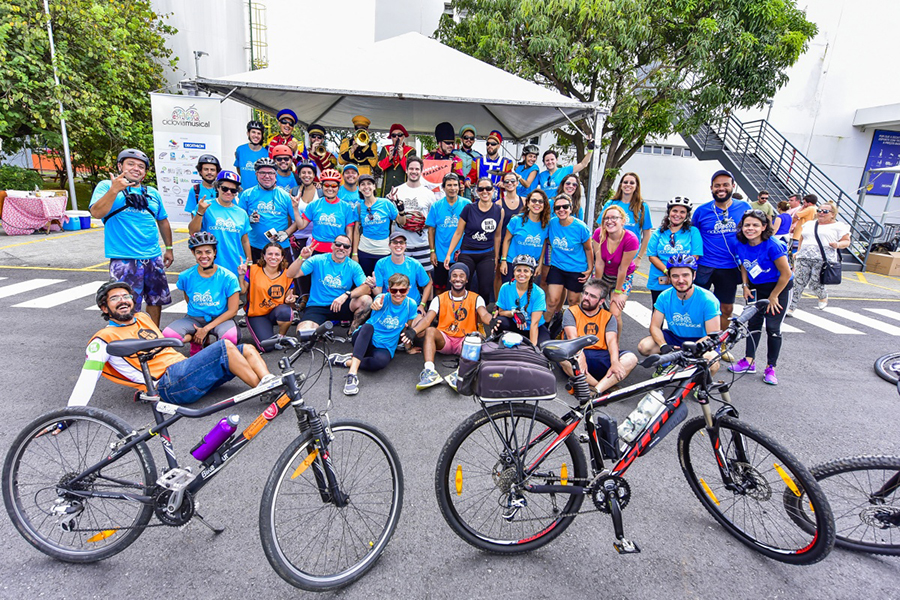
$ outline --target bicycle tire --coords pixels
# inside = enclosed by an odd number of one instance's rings
[[[819,483],[828,499],[835,517],[836,545],[853,551],[889,555],[900,555],[900,500],[895,493],[890,493],[886,498],[876,500],[871,496],[883,487],[891,477],[900,471],[900,456],[859,456],[831,461],[812,467],[811,473]],[[804,523],[808,525],[810,521],[810,514],[803,511]],[[802,498],[799,504],[805,508],[806,502]]]
[[[383,552],[399,521],[403,499],[403,475],[399,457],[389,440],[375,427],[358,421],[343,420],[334,423],[330,429],[333,437],[328,450],[341,490],[350,496],[348,505],[341,508],[323,501],[315,473],[322,473],[321,457],[307,460],[314,448],[312,434],[307,432],[297,437],[282,453],[269,476],[263,492],[260,510],[260,536],[264,552],[271,566],[285,581],[301,589],[320,592],[339,589],[357,580],[372,568]]]
[[[679,435],[679,457],[684,474],[692,490],[710,514],[730,533],[747,546],[770,558],[790,564],[801,565],[815,564],[825,558],[834,545],[835,530],[832,514],[826,497],[809,471],[781,445],[749,425],[731,417],[720,417],[717,421],[721,445],[735,478],[747,491],[743,492],[728,490],[722,480],[703,417],[695,417],[684,424]],[[798,497],[792,489],[803,495],[814,511],[813,520],[807,521],[807,526],[799,526],[796,507],[785,496]],[[740,443],[749,462],[741,461],[735,453]]]
[[[876,374],[883,379],[896,385],[900,379],[900,352],[894,352],[880,357],[875,361],[874,366]]]
[[[515,482],[515,466],[504,460],[505,445],[498,435],[498,428],[511,441],[514,430],[518,441],[525,440],[533,414],[535,423],[531,440],[546,427],[558,435],[566,426],[560,419],[543,409],[523,404],[501,404],[473,414],[457,427],[445,444],[440,454],[435,474],[435,490],[440,510],[451,529],[466,542],[484,551],[501,554],[516,554],[528,552],[551,542],[570,525],[584,500],[584,494],[570,494],[560,511],[550,494],[522,494],[526,504],[511,520],[503,517],[504,503],[510,499],[509,486]],[[532,481],[560,483],[565,463],[569,480],[579,480],[586,486],[587,464],[576,436],[570,435],[566,440],[545,457],[544,477],[532,477]],[[544,452],[557,435],[552,435],[526,454],[535,459]]]
[[[74,494],[58,493],[57,485],[74,476],[108,456],[111,444],[132,432],[132,428],[117,416],[97,408],[87,407],[73,407],[46,413],[30,423],[17,436],[6,456],[2,476],[2,493],[7,512],[15,528],[29,543],[43,553],[61,561],[76,563],[89,563],[109,558],[131,545],[143,531],[153,514],[152,505],[118,499],[93,497],[85,499]],[[145,443],[139,443],[121,458],[90,478],[84,485],[86,490],[119,491],[148,496],[156,482],[156,468],[151,454]],[[75,531],[65,531],[60,523],[61,517],[50,513],[57,500],[69,501],[69,509],[79,504],[78,515],[70,525]],[[69,425],[55,435],[52,431],[60,421]],[[126,480],[133,485],[118,485]]]

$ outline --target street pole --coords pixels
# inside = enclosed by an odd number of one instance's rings
[[[64,108],[61,99],[58,100],[59,105],[61,129],[65,164],[69,186],[70,200],[72,210],[77,210],[77,201],[74,183],[74,177],[68,140],[66,123],[63,114]],[[48,0],[43,0],[44,8],[48,20],[47,26],[50,49],[51,59],[55,84],[57,91],[60,86],[55,60],[55,49],[52,30],[52,25],[49,10]]]
[[[589,178],[589,188],[587,192],[588,204],[586,214],[588,227],[592,230],[595,219],[595,212],[596,190],[602,178],[600,171],[601,151],[600,144],[603,124],[605,120],[605,111],[597,109],[594,114],[595,125],[593,135],[595,149],[592,154],[590,165]]]

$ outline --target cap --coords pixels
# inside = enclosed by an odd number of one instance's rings
[[[322,125],[318,124],[311,124],[307,129],[308,134],[316,133],[320,134],[325,137],[326,131]]]
[[[448,275],[452,274],[454,270],[459,270],[463,271],[467,278],[468,279],[470,275],[469,268],[465,263],[460,262],[456,262],[449,268]]]
[[[721,170],[716,171],[711,178],[711,184],[717,177],[722,176],[727,176],[731,179],[733,180],[734,178],[731,172],[727,170],[723,169],[719,169]]]
[[[361,115],[357,115],[352,118],[351,121],[355,127],[361,127],[366,129],[370,126],[371,122],[369,119]]]
[[[359,173],[359,169],[357,165],[352,163],[347,163],[349,164],[344,165],[342,169],[342,173],[348,170],[354,170],[358,173]]]
[[[389,241],[393,241],[393,240],[398,238],[402,238],[405,240],[407,239],[406,234],[404,231],[397,230],[399,231],[394,231],[390,236]]]
[[[359,176],[358,183],[363,183],[361,182],[367,181],[371,182],[374,184],[376,180],[374,176],[370,174],[363,174]]]
[[[409,134],[405,127],[401,124],[397,123],[393,124],[392,124],[389,130],[389,133],[394,131],[397,130],[401,131],[404,136],[409,137]]]

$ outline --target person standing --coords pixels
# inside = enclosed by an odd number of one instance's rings
[[[252,120],[247,123],[247,131],[248,143],[237,147],[234,154],[235,158],[233,165],[238,172],[244,185],[248,189],[257,185],[254,165],[258,159],[268,156],[268,150],[263,144],[265,133],[265,126],[259,120]]]
[[[512,280],[511,258],[524,254],[533,257],[539,264],[547,246],[549,225],[551,214],[546,194],[541,190],[534,190],[527,196],[526,209],[509,220],[503,243],[500,260],[500,270],[504,283]]]
[[[403,184],[406,180],[407,159],[416,155],[416,150],[411,146],[405,144],[409,135],[403,124],[396,123],[390,126],[389,132],[391,143],[381,149],[375,173],[383,178],[380,195],[387,195],[393,188]]]
[[[341,140],[338,153],[338,164],[343,165],[356,165],[358,174],[371,174],[378,161],[378,148],[374,136],[370,135],[367,143],[360,145],[358,138],[360,132],[367,132],[372,121],[361,115],[356,115],[351,120],[355,131],[349,136]]]
[[[567,304],[575,306],[579,303],[584,284],[594,271],[594,256],[591,240],[591,233],[583,221],[574,218],[571,213],[572,203],[568,195],[560,193],[556,198],[553,208],[555,215],[550,221],[548,231],[548,238],[551,249],[550,260],[550,268],[547,276],[548,290],[548,318],[551,335],[558,332],[560,321],[556,316],[567,296]]]
[[[345,235],[352,240],[352,227],[356,220],[356,211],[349,203],[341,201],[337,196],[341,176],[336,170],[328,169],[321,173],[320,178],[322,183],[323,197],[313,201],[307,206],[303,212],[295,215],[299,229],[303,229],[312,224],[310,241],[307,247],[314,253],[318,254],[331,252],[331,245],[338,235]]]
[[[540,170],[536,163],[537,158],[539,151],[539,147],[533,144],[529,144],[524,147],[522,160],[517,166],[514,171],[517,176],[518,182],[517,194],[523,198],[528,197],[530,193],[538,187],[538,175]]]
[[[407,239],[407,255],[420,262],[429,274],[434,270],[430,258],[432,249],[429,243],[428,234],[425,229],[426,219],[435,200],[435,195],[431,190],[424,186],[421,178],[423,170],[423,160],[417,157],[412,157],[407,160],[407,182],[396,188],[388,195],[388,199],[400,206],[404,207],[406,219],[402,224],[394,223],[391,232],[404,231]]]
[[[585,154],[584,158],[577,164],[563,167],[558,166],[558,156],[556,152],[551,149],[544,152],[542,159],[546,169],[545,171],[540,172],[537,178],[539,187],[543,190],[551,200],[557,195],[561,181],[565,176],[578,173],[589,165],[594,147],[594,140],[589,140],[587,146],[588,150]]]
[[[500,153],[503,138],[501,133],[497,130],[493,130],[489,133],[486,142],[487,153],[474,161],[474,169],[477,179],[488,178],[496,191],[494,193],[495,200],[499,195],[501,180],[505,173],[512,172],[514,165],[512,160],[506,157],[502,157]]]
[[[621,316],[633,285],[633,276],[637,267],[634,260],[640,244],[637,237],[624,226],[626,218],[625,211],[619,206],[614,205],[605,209],[601,216],[601,225],[592,236],[594,255],[595,275],[611,292],[609,308],[619,321],[621,327]]]
[[[850,246],[850,229],[849,224],[837,221],[838,207],[833,201],[827,201],[817,208],[816,223],[805,223],[801,230],[800,246],[795,255],[795,289],[787,316],[792,316],[799,304],[800,297],[808,284],[818,298],[818,308],[821,310],[827,307],[828,301],[827,290],[820,280],[820,274],[824,263],[822,253],[829,262],[837,262],[840,250]],[[821,242],[821,251],[818,243]]]
[[[376,263],[382,258],[391,254],[389,239],[391,222],[396,220],[402,224],[406,221],[405,211],[401,214],[397,206],[385,198],[379,198],[375,196],[375,179],[373,175],[362,175],[359,179],[359,189],[363,199],[357,204],[356,213],[358,226],[353,229],[353,252],[351,257],[359,262],[366,276],[372,275]]]
[[[434,287],[437,292],[442,292],[447,289],[448,281],[448,272],[444,267],[444,261],[449,257],[451,261],[456,260],[456,254],[459,248],[459,243],[455,246],[450,245],[456,231],[460,215],[465,206],[472,202],[468,199],[460,197],[461,185],[460,178],[454,173],[449,173],[443,177],[442,186],[445,196],[433,204],[426,219],[426,223],[431,251],[431,263],[434,267],[432,276]]]
[[[482,154],[473,148],[477,135],[474,125],[466,124],[459,129],[460,147],[451,153],[461,159],[461,170],[464,176],[461,182],[462,186],[460,196],[470,200],[471,196],[471,189],[477,180],[476,172],[474,169],[475,161],[481,158]]]
[[[293,134],[293,130],[298,121],[298,118],[295,112],[289,109],[283,109],[277,113],[276,119],[279,124],[279,132],[271,136],[267,143],[268,149],[268,158],[274,158],[273,153],[275,148],[280,145],[285,145],[289,147],[295,160],[304,153],[304,145],[302,140],[297,138]]]
[[[437,143],[436,149],[425,156],[425,160],[450,161],[451,165],[450,172],[455,173],[462,180],[470,175],[464,172],[462,166],[463,162],[461,158],[454,153],[454,130],[452,124],[448,122],[442,122],[437,125],[435,129],[435,139]]]
[[[216,183],[217,196],[213,201],[201,200],[188,227],[189,233],[193,235],[201,231],[209,232],[215,236],[218,242],[215,263],[238,277],[240,265],[250,262],[252,257],[249,236],[251,230],[248,213],[234,203],[240,191],[241,177],[236,173],[227,170],[219,173]]]
[[[355,209],[359,202],[360,196],[358,185],[360,174],[358,167],[354,164],[348,164],[344,166],[341,174],[342,178],[342,182],[338,190],[338,198],[344,202],[348,203]]]
[[[647,247],[647,255],[650,265],[647,287],[651,293],[651,299],[654,303],[662,291],[671,287],[666,271],[666,265],[670,257],[676,254],[690,254],[696,259],[703,255],[702,238],[698,229],[691,226],[691,214],[692,204],[689,198],[676,196],[667,203],[667,212],[658,229],[653,232]]]
[[[318,124],[311,124],[307,130],[307,134],[309,141],[309,145],[304,148],[301,157],[301,162],[310,162],[314,164],[317,178],[322,171],[328,169],[336,169],[338,164],[338,160],[336,156],[327,149],[325,138],[327,132],[325,128]]]
[[[791,234],[792,238],[791,253],[796,253],[799,248],[802,234],[802,229],[805,223],[816,221],[816,207],[818,203],[817,195],[812,194],[802,197],[802,206],[792,216]]]
[[[297,181],[294,175],[294,161],[293,154],[289,147],[285,145],[275,146],[271,154],[276,166],[276,186],[290,194],[293,188],[297,185]]]
[[[584,202],[581,201],[583,197],[581,184],[578,175],[571,174],[566,176],[561,180],[558,193],[564,193],[569,197],[572,204],[571,214],[576,218],[584,222],[585,209]]]
[[[769,202],[769,192],[765,190],[759,190],[756,202],[750,204],[753,209],[762,210],[769,218],[774,226],[774,219],[776,215],[775,207]]]
[[[252,261],[258,261],[262,256],[262,248],[270,241],[278,241],[283,248],[288,248],[290,235],[297,229],[297,224],[294,220],[294,210],[290,195],[276,184],[277,173],[274,160],[267,157],[258,160],[255,166],[256,173],[259,184],[241,194],[240,207],[248,213],[251,230],[249,236]],[[274,239],[270,240],[267,234],[275,229]]]
[[[635,258],[636,267],[639,268],[646,251],[652,231],[652,219],[649,208],[642,198],[640,180],[637,174],[629,172],[623,175],[619,182],[619,186],[612,199],[603,206],[603,212],[610,206],[618,206],[623,209],[626,216],[625,226],[640,242],[639,250]]]
[[[172,303],[165,270],[173,263],[172,231],[160,194],[155,188],[142,185],[150,165],[149,157],[138,149],[125,149],[117,155],[118,175],[107,181],[101,181],[94,189],[89,208],[92,217],[102,219],[104,223],[104,241],[105,255],[109,260],[109,274],[112,279],[128,284],[132,291],[134,310],[138,312],[146,299],[146,312],[158,327],[163,306]],[[160,252],[159,235],[163,241],[165,252]]]
[[[192,186],[188,194],[185,205],[185,212],[192,215],[197,209],[198,203],[201,199],[214,200],[216,196],[215,180],[221,169],[220,163],[217,158],[210,154],[204,154],[199,157],[196,169],[201,182]]]

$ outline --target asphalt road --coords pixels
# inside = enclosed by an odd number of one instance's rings
[[[634,497],[624,513],[627,536],[640,544],[642,554],[621,557],[614,552],[612,527],[606,515],[582,514],[558,540],[526,556],[499,557],[479,552],[458,538],[440,517],[434,494],[434,470],[440,448],[455,426],[478,408],[475,403],[443,386],[418,394],[414,388],[422,357],[399,354],[387,371],[362,375],[361,395],[345,399],[336,381],[332,418],[354,417],[373,423],[388,435],[400,454],[405,474],[405,504],[397,531],[377,566],[358,583],[327,598],[492,598],[522,595],[539,598],[597,597],[618,598],[844,598],[856,596],[896,597],[900,576],[899,560],[835,550],[825,561],[810,567],[793,567],[769,560],[743,546],[713,521],[689,490],[676,458],[674,433],[627,473]],[[0,598],[98,598],[155,595],[182,598],[202,596],[272,598],[313,596],[285,584],[267,564],[259,542],[258,525],[260,491],[276,458],[297,432],[289,416],[268,427],[246,451],[199,496],[201,514],[228,529],[218,537],[196,522],[181,530],[160,527],[149,529],[123,553],[95,565],[68,565],[49,559],[27,544],[4,517],[0,521]],[[862,453],[900,454],[895,422],[900,405],[896,390],[873,374],[873,359],[897,348],[900,335],[900,279],[850,273],[845,284],[833,290],[831,306],[850,313],[829,314],[814,310],[814,299],[803,302],[809,313],[858,332],[840,333],[795,318],[787,322],[803,332],[786,332],[777,387],[763,385],[760,373],[740,380],[731,395],[743,418],[781,442],[807,465]],[[72,235],[0,237],[0,403],[5,419],[0,431],[0,451],[4,455],[17,432],[36,415],[64,405],[82,364],[86,341],[104,323],[97,312],[88,310],[93,294],[43,309],[28,302],[105,278],[101,230]],[[91,404],[112,411],[137,428],[153,420],[146,408],[132,404],[130,392],[102,379]],[[186,454],[213,422],[181,422],[172,432],[180,457]],[[634,348],[646,331],[635,319],[626,318],[623,348]],[[38,279],[62,280],[32,290],[4,295],[4,288]],[[172,275],[192,264],[185,245],[179,243]],[[323,380],[308,395],[309,402],[324,408],[327,388]],[[236,410],[247,423],[264,407],[248,402]],[[620,421],[636,404],[631,400],[608,410]],[[243,388],[231,382],[214,396],[220,399]],[[632,301],[649,307],[649,294],[635,293]],[[555,402],[546,406],[559,414],[565,407]],[[158,465],[163,463],[158,446],[152,446]],[[632,381],[648,376],[639,368]],[[277,356],[266,360],[273,369]]]

